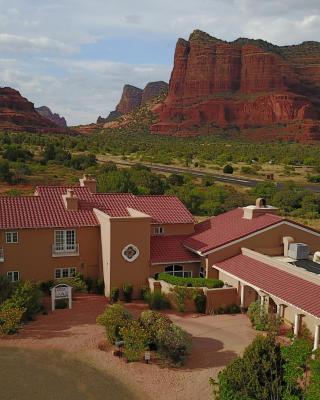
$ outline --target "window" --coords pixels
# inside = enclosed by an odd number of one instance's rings
[[[19,271],[8,271],[7,274],[8,278],[12,281],[10,282],[13,282],[19,281]]]
[[[205,269],[202,267],[200,267],[199,276],[201,278],[206,278],[206,276]]]
[[[59,252],[59,251],[63,252],[64,251],[72,251],[76,250],[76,239],[75,230],[56,230],[55,233],[55,250]]]
[[[54,278],[56,279],[74,277],[76,274],[76,268],[72,267],[68,267],[66,268],[59,268],[55,269]]]
[[[166,267],[165,268],[165,272],[171,275],[179,277],[192,277],[192,272],[190,271],[184,271],[184,270],[183,266],[177,265],[170,265]]]
[[[6,232],[6,243],[18,243],[18,232]]]
[[[160,235],[164,234],[164,227],[160,226],[156,226],[155,228],[154,226],[154,234],[156,235]]]

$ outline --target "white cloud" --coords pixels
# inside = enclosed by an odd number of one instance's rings
[[[94,121],[99,114],[104,115],[114,108],[119,99],[123,84],[130,83],[141,87],[151,80],[169,80],[171,65],[167,58],[162,63],[158,53],[165,45],[167,56],[169,44],[173,48],[178,37],[187,37],[196,28],[204,30],[210,34],[226,40],[233,40],[239,36],[261,38],[277,44],[293,44],[308,40],[316,40],[320,38],[320,4],[319,0],[214,0],[164,0],[160,1],[142,0],[42,0],[9,0],[0,0],[0,67],[1,85],[9,85],[16,88],[37,105],[47,105],[67,118],[70,123],[82,123]],[[135,57],[130,48],[125,48],[122,52],[123,57],[113,59],[108,53],[108,49],[118,47],[117,38],[130,41],[135,40],[143,55],[143,45],[148,41],[149,50],[140,61]],[[150,42],[154,42],[156,50],[151,50]]]

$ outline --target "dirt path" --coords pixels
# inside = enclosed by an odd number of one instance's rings
[[[28,324],[15,336],[0,340],[0,346],[10,346],[34,349],[57,349],[65,351],[74,357],[79,358],[113,376],[139,394],[142,399],[173,400],[210,399],[209,377],[216,376],[219,371],[250,343],[254,336],[246,317],[242,315],[202,316],[196,318],[192,315],[178,315],[170,313],[172,320],[193,335],[193,352],[186,365],[179,369],[162,368],[155,364],[147,365],[143,363],[126,363],[122,360],[114,357],[111,351],[107,352],[98,349],[98,344],[104,341],[104,333],[102,328],[95,323],[96,316],[102,312],[107,304],[106,300],[103,296],[87,295],[80,295],[74,300],[72,310],[57,310],[53,313],[49,312],[48,315],[38,315],[37,320]],[[133,304],[127,307],[136,315],[145,308],[144,304]]]

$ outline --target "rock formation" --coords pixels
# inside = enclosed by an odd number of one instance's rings
[[[265,41],[240,38],[233,42],[226,42],[212,37],[202,31],[194,31],[188,41],[179,38],[176,46],[173,69],[170,81],[168,95],[164,101],[153,108],[158,117],[158,122],[151,127],[151,131],[155,133],[184,136],[212,133],[216,128],[251,128],[275,125],[275,138],[277,135],[277,126],[299,121],[301,128],[299,132],[290,132],[289,137],[297,140],[320,139],[319,128],[320,120],[320,42],[306,42],[296,46],[275,46]]]
[[[35,110],[34,105],[25,98],[16,90],[9,87],[0,88],[0,130],[7,131],[20,131],[58,133],[72,133],[64,129],[60,128],[53,122],[42,116]]]
[[[59,126],[66,129],[67,125],[65,118],[56,113],[52,113],[52,112],[49,107],[43,106],[34,109],[42,116],[48,119],[53,122],[58,126]]]
[[[112,121],[125,114],[129,113],[152,100],[168,90],[168,83],[161,81],[155,82],[149,82],[143,90],[136,87],[128,84],[124,86],[121,98],[115,110],[111,112],[107,118],[104,118],[100,116],[97,120],[97,124],[103,124]]]

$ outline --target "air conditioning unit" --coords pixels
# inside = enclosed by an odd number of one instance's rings
[[[288,256],[293,259],[298,260],[308,259],[309,258],[310,250],[309,246],[303,243],[291,243],[289,246]]]

